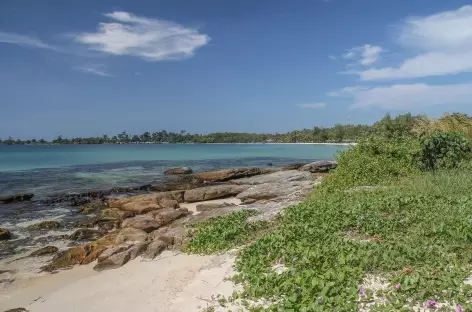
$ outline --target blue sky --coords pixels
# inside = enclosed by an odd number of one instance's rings
[[[313,126],[329,126],[338,123],[372,123],[387,112],[395,114],[407,111],[437,116],[444,112],[458,111],[470,113],[472,100],[472,7],[469,1],[455,0],[243,0],[89,1],[39,1],[1,0],[0,5],[0,137],[25,137],[85,136],[117,133],[126,130],[132,133],[162,130],[198,132],[229,131],[281,132]]]

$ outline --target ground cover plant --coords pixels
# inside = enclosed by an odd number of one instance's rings
[[[249,311],[418,311],[422,310],[449,311],[472,311],[472,283],[465,283],[472,274],[472,171],[470,163],[470,143],[466,137],[456,132],[439,133],[435,131],[416,139],[411,137],[396,137],[388,138],[377,136],[361,140],[357,146],[338,155],[339,165],[304,203],[287,208],[284,214],[271,231],[240,251],[236,264],[238,274],[233,277],[234,282],[241,284],[243,291],[233,295],[229,300],[244,299]],[[211,221],[194,239],[192,252],[205,252],[218,251],[243,243],[250,235],[238,233],[237,238],[226,243],[214,241],[225,240],[225,235],[217,235],[233,218],[239,220],[231,228],[251,232],[244,225],[246,216],[235,214]],[[272,303],[268,306],[259,307],[255,304],[259,298]],[[371,276],[383,281],[379,286],[368,282]],[[282,271],[273,270],[276,265],[285,267]]]

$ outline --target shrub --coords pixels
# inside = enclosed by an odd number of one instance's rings
[[[355,186],[375,185],[381,182],[394,178],[408,175],[419,171],[415,162],[415,156],[418,152],[418,141],[411,139],[401,138],[392,139],[388,140],[380,137],[372,137],[359,141],[356,146],[340,153],[337,158],[338,166],[334,172],[328,176],[323,184],[323,188],[330,190],[337,189],[344,189]]]
[[[463,161],[471,157],[472,147],[470,142],[462,133],[454,132],[440,132],[438,131],[431,134],[423,136],[420,141],[420,145],[419,160],[423,169],[428,170],[446,169],[455,168]]]

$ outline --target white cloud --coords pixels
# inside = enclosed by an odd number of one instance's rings
[[[75,69],[84,73],[96,75],[104,77],[113,77],[112,75],[108,73],[105,69],[105,66],[102,64],[89,64],[78,67],[75,68]]]
[[[328,92],[327,95],[333,97],[340,97],[351,96],[357,92],[360,91],[364,90],[369,89],[369,87],[363,86],[354,86],[352,87],[345,87],[341,89],[336,91]]]
[[[326,104],[324,103],[313,103],[309,104],[301,104],[297,105],[301,108],[316,109],[327,107],[326,106]]]
[[[46,49],[56,50],[56,48],[41,41],[40,39],[33,37],[12,33],[4,32],[0,31],[0,43],[5,43],[18,45],[25,46],[33,47],[37,48]]]
[[[370,80],[403,79],[456,74],[466,72],[472,72],[472,6],[465,6],[456,10],[443,12],[429,16],[408,18],[401,26],[398,38],[400,44],[405,47],[409,48],[420,49],[423,53],[403,61],[398,67],[389,67],[377,69],[370,69],[363,71],[357,73],[362,80]]]
[[[345,59],[354,60],[359,64],[365,66],[373,64],[378,61],[380,55],[384,50],[382,47],[368,44],[352,48],[347,51],[341,56]]]
[[[153,61],[158,61],[172,59],[180,59],[189,57],[193,55],[196,49],[205,45],[210,41],[209,36],[200,33],[195,29],[191,28],[187,28],[182,25],[172,22],[163,20],[140,17],[127,12],[112,12],[104,15],[115,21],[108,23],[100,23],[97,32],[77,34],[75,40],[86,45],[91,49],[115,55],[129,55],[139,57],[146,60]]]
[[[370,87],[358,88],[360,87],[346,88],[335,93],[341,94],[353,99],[353,107],[358,108],[367,108],[374,107],[388,109],[413,109],[421,107],[437,105],[469,104],[472,97],[472,82],[457,84],[435,85],[421,83],[413,84],[399,84],[388,86]]]

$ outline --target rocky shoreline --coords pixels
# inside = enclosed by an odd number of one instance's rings
[[[301,202],[320,180],[323,174],[336,167],[336,163],[332,161],[319,161],[308,164],[295,164],[281,168],[241,168],[192,173],[190,168],[172,168],[167,174],[179,174],[172,177],[169,182],[158,185],[149,185],[132,188],[117,188],[99,191],[91,191],[79,194],[58,194],[42,200],[43,204],[62,202],[68,202],[78,213],[86,216],[85,220],[77,223],[71,233],[61,237],[62,245],[58,246],[46,241],[44,245],[34,250],[17,254],[1,261],[0,282],[5,287],[23,274],[17,263],[24,259],[35,262],[36,273],[43,272],[56,272],[79,265],[95,263],[94,270],[98,271],[119,268],[138,256],[148,259],[153,259],[167,249],[178,250],[193,237],[188,228],[189,224],[242,209],[252,209],[260,212],[253,218],[269,220],[286,207]],[[46,220],[32,225],[28,228],[42,234],[62,228],[61,222],[56,220]],[[6,229],[0,229],[0,236],[6,244],[16,234]],[[13,196],[6,204],[10,204],[21,197]]]

